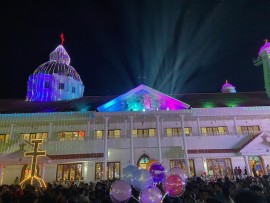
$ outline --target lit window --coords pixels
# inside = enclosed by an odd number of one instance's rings
[[[57,133],[58,137],[59,142],[60,141],[73,140],[84,140],[85,132],[83,131],[67,131],[69,132],[64,131],[63,132],[59,132]]]
[[[8,143],[9,138],[9,134],[0,134],[0,143]]]
[[[22,139],[31,143],[31,140],[34,139],[43,139],[44,141],[47,140],[48,134],[47,132],[40,132],[36,133],[21,133],[21,137]]]

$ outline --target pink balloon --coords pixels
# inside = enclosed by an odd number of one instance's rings
[[[165,190],[168,196],[173,197],[177,197],[183,194],[183,193],[185,189],[185,183],[179,175],[170,175],[166,178],[164,186],[164,190]]]
[[[160,190],[156,187],[154,186],[150,186],[150,187],[143,189],[140,194],[139,197],[141,203],[161,203],[162,198],[162,194]]]
[[[178,175],[185,181],[186,181],[187,177],[186,173],[183,169],[178,167],[175,167],[171,169],[168,174],[171,175]]]
[[[113,183],[110,189],[110,196],[112,201],[116,203],[120,203],[127,202],[130,198],[132,193],[132,189],[130,185],[124,181],[122,180],[120,180]]]

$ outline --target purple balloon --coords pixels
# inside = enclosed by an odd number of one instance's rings
[[[132,193],[132,189],[130,185],[124,181],[122,180],[120,180],[113,183],[110,189],[110,196],[112,201],[116,203],[122,203],[127,202],[130,198]]]
[[[162,165],[162,164],[158,162],[154,162],[151,166],[149,170],[149,171],[153,178],[153,182],[157,184],[158,183],[163,183],[165,179],[165,169]]]
[[[151,186],[147,188],[146,188],[140,192],[139,198],[141,203],[161,203],[162,198],[162,194],[160,190],[156,187],[155,186]]]

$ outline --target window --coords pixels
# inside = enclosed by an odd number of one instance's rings
[[[183,159],[177,159],[175,160],[170,160],[170,169],[174,168],[175,167],[179,167],[183,169],[186,173],[187,175],[187,168],[185,162],[185,160]],[[197,174],[195,172],[194,159],[189,159],[190,171],[191,175],[194,176]]]
[[[217,127],[201,127],[201,134],[204,135],[226,135],[228,132],[228,128],[225,126],[221,126]]]
[[[146,153],[142,154],[139,158],[137,162],[137,165],[139,169],[146,169],[146,167],[149,161],[150,161],[150,157],[146,154],[144,154]]]
[[[44,88],[50,88],[50,82],[49,81],[45,81]]]
[[[155,137],[157,133],[155,128],[150,128],[148,129],[133,129],[132,131],[133,137]]]
[[[110,129],[112,130],[108,130],[108,138],[120,138],[121,136],[121,130],[119,129]],[[104,134],[104,130],[97,130],[96,129],[95,134],[96,139],[103,139]]]
[[[40,132],[38,133],[21,133],[21,139],[27,141],[31,143],[31,140],[34,139],[43,139],[43,141],[46,141],[48,137],[48,133],[46,132]]]
[[[0,143],[8,143],[9,138],[9,134],[0,134]]]
[[[167,137],[175,136],[179,136],[182,135],[182,128],[166,128],[165,131]],[[186,137],[187,136],[191,136],[192,134],[192,128],[190,127],[186,127],[184,128],[185,132]]]
[[[104,131],[102,130],[97,130],[96,132],[95,130],[95,135],[96,139],[103,139]]]
[[[255,135],[259,133],[260,132],[260,128],[257,124],[256,126],[238,126],[237,128],[238,134],[243,135],[248,135],[246,134],[251,135]]]
[[[112,180],[115,179],[120,178],[120,162],[107,162],[107,166],[106,170],[107,172],[107,176],[108,180]],[[97,162],[95,165],[95,179],[97,180],[101,180],[103,177],[103,169],[104,163],[102,162]]]
[[[121,134],[121,130],[120,129],[117,129],[113,130],[108,130],[109,139],[110,138],[120,138]]]
[[[84,140],[85,134],[85,132],[83,131],[62,131],[64,132],[59,132],[57,133],[58,139],[59,141],[74,140]]]
[[[72,93],[75,93],[75,87],[72,87]]]
[[[59,89],[64,89],[64,83],[59,83]]]
[[[64,180],[62,181],[71,180],[69,181],[77,180],[81,180],[82,178],[82,163],[74,164],[58,164],[57,167],[57,175],[56,179],[57,181]]]
[[[208,159],[206,160],[207,164],[208,174],[212,176],[223,176],[233,177],[231,161],[231,159],[227,158],[223,158],[225,159]]]

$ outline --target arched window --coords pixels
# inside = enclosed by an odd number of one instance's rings
[[[143,153],[145,154],[142,154],[139,158],[137,162],[137,165],[139,169],[146,169],[146,166],[150,159],[150,158],[147,154]]]

